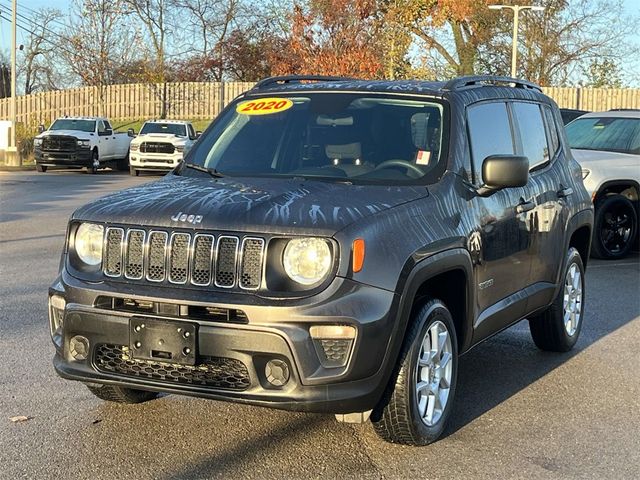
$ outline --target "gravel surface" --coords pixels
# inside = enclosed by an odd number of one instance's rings
[[[369,424],[353,426],[336,423],[331,416],[292,413],[178,396],[165,396],[143,405],[127,406],[106,404],[93,397],[83,385],[58,378],[50,364],[54,350],[48,334],[46,306],[47,288],[56,276],[67,220],[73,210],[96,196],[158,178],[151,176],[131,177],[106,171],[95,176],[75,171],[55,171],[47,174],[0,171],[0,478],[169,478],[410,478],[638,478],[640,469],[640,260],[637,254],[620,262],[591,261],[587,273],[586,315],[581,337],[574,351],[564,355],[537,351],[524,322],[492,338],[461,358],[458,392],[451,425],[445,437],[430,447],[414,448],[391,445],[378,439]],[[29,420],[13,423],[9,417],[28,416]]]

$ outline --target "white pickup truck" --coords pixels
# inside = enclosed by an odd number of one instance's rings
[[[144,123],[137,137],[130,143],[130,174],[136,176],[143,170],[171,170],[181,161],[192,146],[200,132],[196,132],[191,122],[175,120],[152,120]]]
[[[581,165],[584,185],[591,195],[595,209],[594,229],[592,243],[592,255],[598,258],[618,259],[624,257],[636,246],[640,220],[640,109],[588,113],[569,123],[565,128],[573,156]]]
[[[49,166],[86,167],[88,172],[97,173],[97,169],[115,164],[118,170],[126,170],[128,166],[129,145],[131,141],[132,131],[125,133],[114,132],[110,123],[106,118],[88,117],[67,117],[56,119],[47,131],[40,125],[40,134],[34,138],[34,153],[37,171],[45,172]]]

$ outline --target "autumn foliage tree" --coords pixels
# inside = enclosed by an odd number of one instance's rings
[[[273,70],[275,74],[316,74],[348,76],[369,78],[379,76],[382,72],[381,52],[377,47],[378,33],[381,25],[378,15],[377,2],[373,0],[310,0],[304,5],[294,5],[291,32],[286,42],[284,53],[274,52]]]

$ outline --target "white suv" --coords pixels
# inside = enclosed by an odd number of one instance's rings
[[[141,170],[171,170],[180,163],[195,141],[199,133],[195,131],[191,122],[175,120],[152,120],[144,123],[138,136],[131,142],[129,158],[130,170],[131,175],[138,176]]]
[[[566,130],[574,158],[581,164],[584,184],[591,196],[595,207],[595,219],[592,252],[593,256],[600,258],[621,258],[627,255],[634,245],[638,233],[640,181],[640,110],[610,110],[612,111],[588,113],[568,124]]]

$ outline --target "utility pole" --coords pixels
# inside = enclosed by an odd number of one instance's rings
[[[545,7],[539,6],[535,6],[527,5],[529,6],[509,5],[491,5],[487,8],[494,10],[509,9],[513,11],[514,18],[513,27],[512,49],[511,72],[511,77],[515,78],[517,69],[517,50],[518,38],[519,18],[519,14],[521,10],[543,11]]]
[[[16,28],[17,0],[12,0],[12,15],[11,38],[11,86],[10,117],[11,123],[9,145],[9,151],[14,155],[12,163],[15,165],[18,156],[16,146],[16,94],[16,56],[17,52],[16,35]]]

